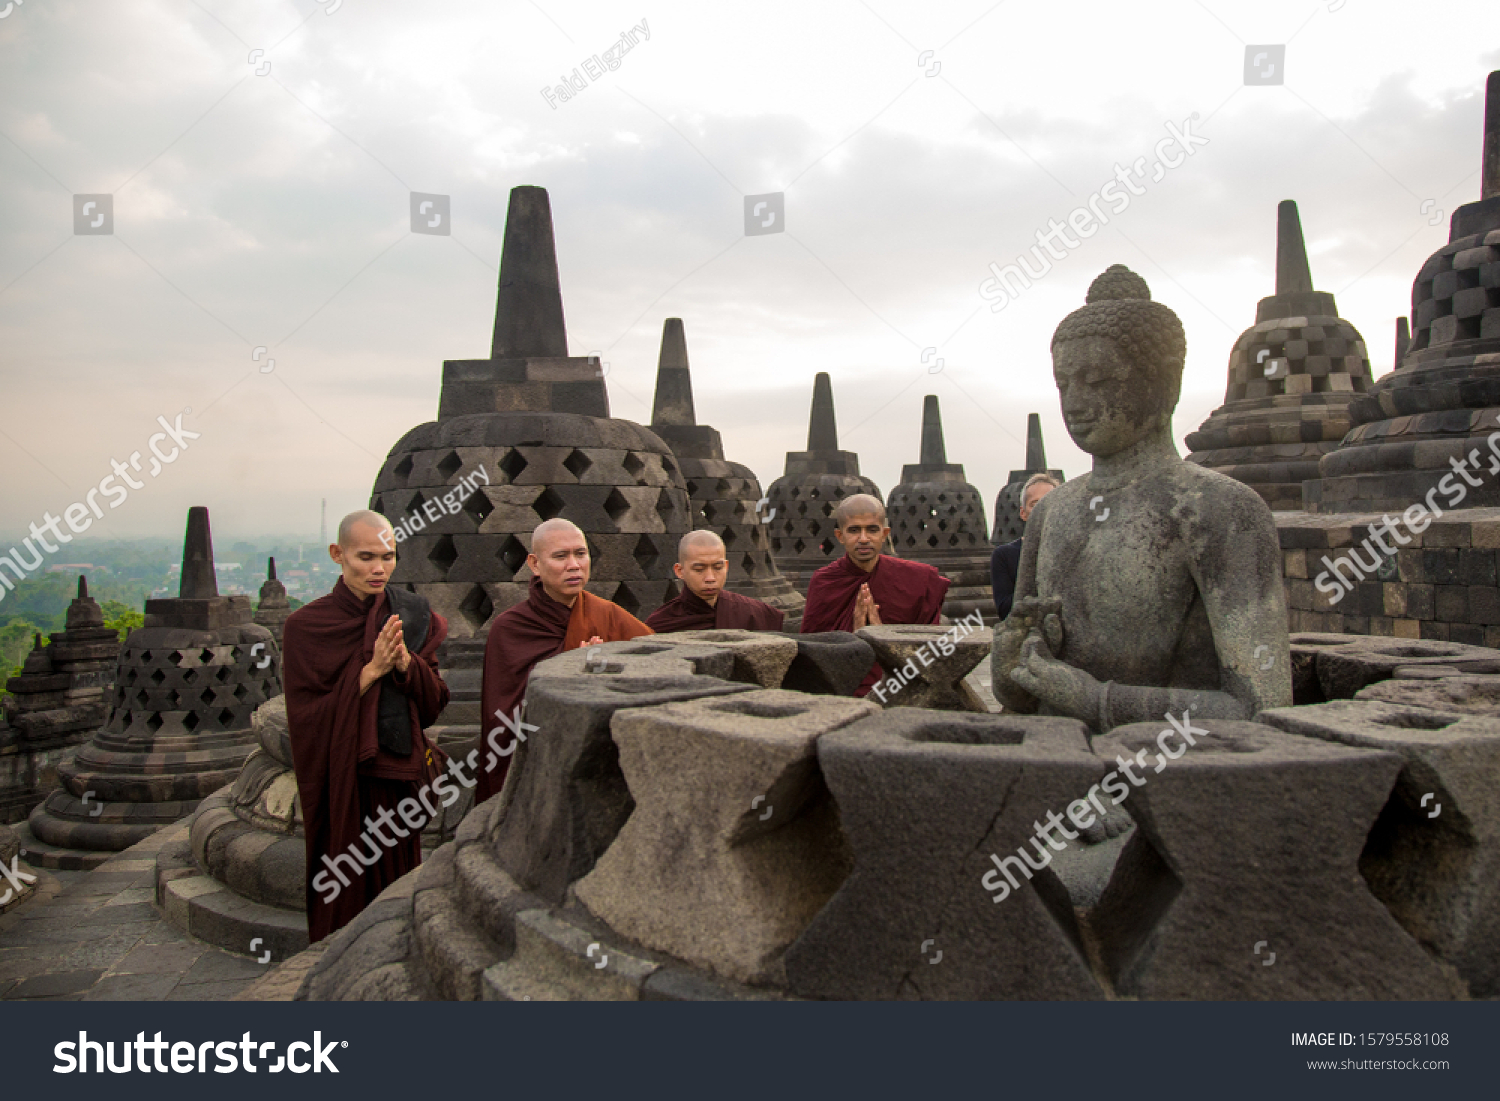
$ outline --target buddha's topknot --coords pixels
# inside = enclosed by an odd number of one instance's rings
[[[1052,339],[1052,348],[1064,341],[1098,336],[1109,339],[1134,363],[1149,370],[1152,388],[1157,391],[1165,408],[1175,408],[1186,351],[1185,336],[1180,320],[1172,310],[1163,304],[1151,301],[1149,288],[1143,279],[1123,265],[1112,266],[1094,280],[1089,289],[1084,307],[1067,316],[1058,327]]]

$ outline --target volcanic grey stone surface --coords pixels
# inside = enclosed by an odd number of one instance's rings
[[[1314,291],[1296,203],[1289,200],[1278,205],[1276,292],[1258,303],[1255,325],[1240,335],[1231,352],[1225,401],[1185,442],[1191,450],[1187,460],[1216,470],[1254,487],[1274,510],[1302,509],[1302,481],[1319,478],[1319,458],[1335,449],[1349,428],[1348,404],[1373,386],[1365,341],[1355,328],[1339,316],[1333,294]]]
[[[1307,484],[1306,507],[1313,512],[1344,513],[1401,511],[1433,494],[1441,508],[1500,506],[1500,480],[1484,475],[1457,500],[1439,485],[1454,472],[1450,463],[1476,457],[1487,472],[1493,456],[1487,444],[1500,412],[1500,182],[1494,178],[1500,147],[1500,71],[1488,76],[1479,199],[1457,208],[1450,219],[1450,242],[1432,255],[1417,273],[1412,290],[1411,342],[1398,368],[1380,378],[1368,392],[1349,405],[1352,426],[1339,447],[1320,460],[1320,480]]]
[[[994,619],[990,572],[990,548],[982,498],[974,487],[966,482],[962,464],[948,463],[937,396],[925,396],[918,463],[903,466],[901,481],[890,493],[887,502],[891,554],[932,565],[952,581],[944,601],[943,614],[955,620],[975,611]]]
[[[729,569],[725,587],[768,603],[786,615],[785,630],[796,631],[805,599],[776,566],[765,525],[760,482],[748,467],[726,460],[719,431],[697,422],[683,320],[677,317],[664,321],[651,429],[672,447],[691,499],[693,529],[711,529],[724,540]]]
[[[1371,700],[1403,706],[1427,708],[1447,713],[1478,715],[1500,718],[1500,675],[1457,674],[1445,676],[1398,677],[1367,686],[1355,694],[1355,700]]]
[[[374,482],[370,505],[397,526],[398,565],[391,581],[424,594],[457,639],[482,635],[492,617],[525,599],[532,571],[526,565],[531,531],[543,520],[566,517],[586,533],[593,562],[588,589],[642,618],[676,594],[671,568],[678,538],[691,528],[692,511],[686,486],[670,447],[649,429],[610,416],[602,369],[596,357],[567,357],[549,200],[542,187],[512,189],[502,261],[491,359],[445,361],[437,421],[419,425],[395,443]]]
[[[904,707],[959,711],[987,712],[986,705],[965,682],[966,675],[990,653],[994,635],[989,629],[974,630],[964,626],[946,627],[934,625],[878,625],[861,629],[856,634],[870,644],[887,677],[875,686],[882,691],[869,696],[885,707]],[[906,683],[888,694],[884,689],[899,675]]]
[[[59,773],[63,787],[31,812],[31,833],[51,847],[91,851],[94,862],[137,843],[158,829],[191,813],[202,799],[232,781],[256,745],[250,717],[258,706],[281,692],[275,639],[269,630],[252,622],[248,596],[217,596],[207,508],[190,508],[185,539],[180,597],[146,601],[144,625],[131,633],[119,658],[108,721]],[[38,859],[47,863],[53,856],[43,852]]]
[[[1361,873],[1362,853],[1404,764],[1400,753],[1322,743],[1256,723],[1189,718],[1194,745],[1163,721],[1121,727],[1093,744],[1105,763],[1124,758],[1142,783],[1128,785],[1119,771],[1115,781],[1130,791],[1123,804],[1138,824],[1090,921],[1116,994],[1151,999],[1441,999],[1464,996],[1463,984],[1448,966],[1433,959],[1371,891]]]
[[[1363,849],[1358,868],[1373,892],[1412,936],[1458,970],[1478,998],[1500,995],[1500,806],[1495,780],[1500,773],[1500,721],[1491,684],[1485,713],[1446,712],[1382,700],[1337,701],[1310,707],[1276,709],[1261,714],[1259,721],[1302,735],[1350,745],[1399,753],[1406,763]],[[1444,679],[1424,686],[1431,690],[1457,683]],[[1377,686],[1421,685],[1408,681]]]
[[[568,886],[589,873],[635,808],[610,731],[611,718],[621,710],[707,697],[722,697],[749,690],[747,686],[691,674],[684,676],[576,676],[532,678],[526,697],[527,722],[539,728],[517,748],[501,799],[504,805],[491,836],[493,855],[519,886],[554,904],[561,904]]]
[[[712,646],[727,649],[733,653],[733,669],[728,679],[765,688],[779,688],[798,653],[797,640],[779,634],[736,629],[719,628],[654,635],[649,641],[659,644],[674,644],[692,647]]]
[[[1026,716],[980,716],[901,710],[872,717],[820,737],[817,756],[853,852],[853,872],[785,954],[791,992],[801,996],[848,999],[1085,999],[1103,995],[1089,967],[1071,902],[1050,867],[1016,873],[1013,891],[995,871],[998,858],[1023,866],[1015,851],[1024,846],[1041,863],[1032,843],[1035,823],[1087,792],[1106,769],[1089,751],[1086,728],[1075,720]]]
[[[1295,703],[1308,704],[1354,697],[1363,687],[1395,677],[1397,668],[1414,672],[1424,668],[1460,673],[1473,672],[1492,673],[1500,669],[1500,650],[1445,641],[1309,632],[1301,632],[1290,636]]]
[[[878,710],[865,701],[814,697],[780,690],[757,690],[726,699],[702,700],[622,712],[611,723],[620,763],[636,807],[613,844],[574,889],[579,903],[624,936],[735,981],[784,985],[781,954],[838,887],[848,869],[848,852],[814,754],[817,738]]]
[[[858,455],[839,449],[830,376],[820,371],[815,377],[806,452],[787,452],[784,474],[768,487],[768,525],[772,551],[779,568],[804,595],[812,573],[841,556],[844,550],[834,537],[834,510],[845,497],[864,493],[882,499],[876,483],[860,474]]]
[[[811,694],[852,696],[874,664],[874,650],[867,641],[850,632],[836,631],[797,635],[797,654],[783,679],[782,687]]]

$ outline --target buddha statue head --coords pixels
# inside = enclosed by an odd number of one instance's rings
[[[1185,358],[1185,338],[1181,322],[1170,308],[1151,300],[1146,281],[1122,265],[1113,265],[1091,283],[1084,306],[1063,319],[1052,339],[1054,373],[1066,427],[1078,447],[1099,458],[1114,455],[1155,434],[1168,431],[1178,397]]]

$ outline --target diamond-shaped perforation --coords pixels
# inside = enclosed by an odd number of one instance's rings
[[[493,612],[493,603],[481,585],[472,586],[459,605],[459,610],[474,632],[478,632],[490,618]]]
[[[450,450],[436,465],[436,469],[445,481],[450,478],[462,468],[463,461],[456,451]]]
[[[428,553],[427,558],[446,575],[458,557],[454,540],[451,535],[444,535],[439,538]]]
[[[642,534],[632,552],[632,556],[642,571],[649,575],[659,556],[656,546],[649,536]]]
[[[506,538],[499,550],[498,556],[505,569],[509,571],[509,576],[503,579],[508,580],[521,570],[526,563],[528,553],[524,545],[512,534]]]
[[[508,482],[513,483],[529,465],[518,449],[513,448],[508,450],[497,465],[507,478]]]
[[[593,461],[582,451],[575,447],[564,460],[562,465],[577,479],[581,481],[593,465]]]
[[[617,523],[630,509],[630,503],[620,492],[618,488],[612,488],[603,505],[605,512],[610,516],[611,520]]]
[[[613,596],[613,602],[627,612],[633,615],[642,607],[641,602],[628,583],[621,583]]]
[[[395,476],[405,479],[411,475],[413,468],[413,457],[408,453],[394,466],[392,472]]]
[[[544,521],[560,516],[565,507],[565,500],[550,487],[546,487],[534,501],[532,505],[533,510],[540,519]]]
[[[641,475],[647,465],[635,451],[628,451],[622,463],[623,467],[629,475],[638,485],[645,484],[645,480]]]
[[[189,732],[196,731],[203,721],[198,714],[190,711],[185,714],[182,720],[182,724]]]
[[[487,518],[495,509],[482,487],[476,487],[475,491],[465,499],[461,507],[464,513],[472,519],[477,527],[483,524]]]

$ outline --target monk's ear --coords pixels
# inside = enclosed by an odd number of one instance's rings
[[[684,569],[681,563],[679,562],[673,564],[673,569],[675,576],[679,579],[684,578]]]

